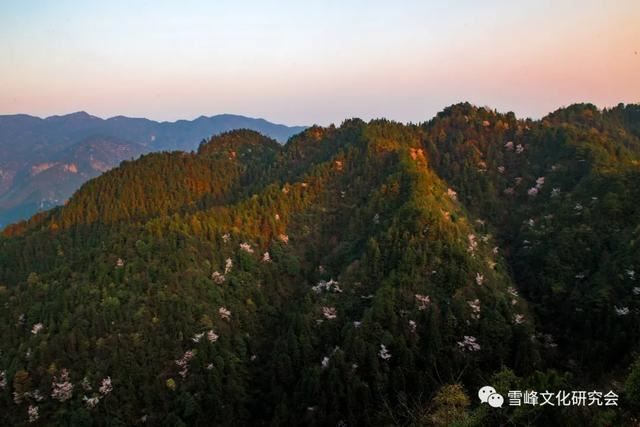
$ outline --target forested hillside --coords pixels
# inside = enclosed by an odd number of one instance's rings
[[[4,229],[0,243],[0,425],[128,426],[133,425],[369,426],[374,425],[632,425],[640,411],[640,207],[640,105],[622,105],[605,111],[588,104],[572,105],[535,121],[459,103],[420,125],[350,119],[336,127],[310,127],[283,145],[252,131],[233,131],[204,140],[196,153],[167,152],[144,155],[84,184],[66,204]],[[621,397],[617,407],[504,406],[498,410],[479,403],[476,390],[489,383],[506,396],[507,390],[612,390]]]
[[[0,115],[0,230],[10,223],[28,218],[34,214],[65,203],[74,192],[85,182],[117,166],[124,160],[132,160],[143,154],[165,150],[194,150],[202,138],[232,130],[243,129],[252,129],[274,138],[283,143],[291,136],[302,131],[304,127],[290,127],[248,117],[226,114],[209,117],[202,116],[191,121],[159,122],[146,119],[120,116],[104,119],[90,115],[84,111],[66,115],[49,117],[44,119],[23,114],[13,115]]]

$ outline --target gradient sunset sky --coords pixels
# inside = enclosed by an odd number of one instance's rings
[[[119,1],[89,2],[67,1],[0,1],[0,114],[24,113],[45,116],[83,110],[102,117],[123,115],[171,120],[223,113],[236,113],[288,124],[339,123],[347,117],[384,117],[405,122],[425,121],[446,106],[462,100],[536,118],[572,102],[590,101],[601,107],[640,101],[640,0],[574,1],[294,1]]]

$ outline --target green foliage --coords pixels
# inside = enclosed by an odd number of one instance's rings
[[[590,412],[507,408],[499,414],[476,402],[475,391],[489,381],[503,393],[512,388],[548,390],[612,387],[638,347],[640,275],[638,188],[639,143],[637,107],[624,105],[602,112],[589,105],[574,105],[535,122],[460,103],[420,126],[350,119],[338,127],[311,127],[282,146],[252,131],[233,131],[203,142],[197,153],[156,153],[125,164],[84,185],[67,205],[7,228],[0,240],[0,334],[3,338],[0,367],[8,381],[0,396],[0,424],[25,425],[28,405],[37,405],[42,425],[136,425],[144,420],[150,425],[377,425],[616,424],[631,420],[631,410]],[[66,368],[73,395],[63,402],[51,396],[52,385]],[[626,399],[636,399],[638,368],[634,365],[625,384]],[[107,376],[114,389],[105,395],[98,390]],[[100,397],[93,408],[86,399]]]

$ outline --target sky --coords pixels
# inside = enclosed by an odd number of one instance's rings
[[[640,101],[640,0],[570,0],[401,1],[355,0],[277,1],[113,0],[106,2],[55,0],[0,1],[0,114],[26,113],[43,117],[83,110],[101,117],[123,115],[161,120],[191,119],[203,115],[235,113],[287,124],[338,124],[350,116],[367,119],[384,117],[404,122],[424,122],[448,105],[463,101],[535,118],[575,102],[591,102],[601,107]]]

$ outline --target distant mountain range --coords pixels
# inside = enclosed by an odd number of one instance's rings
[[[203,139],[223,132],[244,128],[257,131],[282,143],[291,136],[305,130],[302,126],[289,127],[264,120],[235,115],[226,114],[209,117],[202,116],[191,121],[159,122],[142,118],[132,118],[121,116],[104,119],[82,112],[49,117],[44,119],[24,114],[0,116],[0,229],[12,222],[29,217],[37,211],[61,204],[86,181],[116,166],[123,160],[135,158],[147,152],[178,150],[190,151],[196,149]]]

